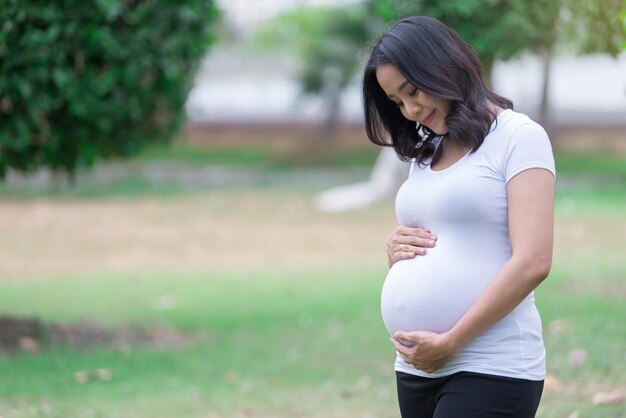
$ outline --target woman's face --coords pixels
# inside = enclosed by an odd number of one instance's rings
[[[376,77],[379,84],[385,92],[390,100],[396,104],[405,118],[419,123],[424,125],[437,134],[444,134],[448,132],[446,122],[446,118],[450,110],[450,101],[433,97],[415,87],[398,71],[396,67],[390,64],[384,64],[376,67]]]

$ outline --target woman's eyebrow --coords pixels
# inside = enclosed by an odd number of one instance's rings
[[[410,81],[406,80],[399,86],[397,91],[400,92],[404,89],[407,84],[409,84],[409,82]]]
[[[408,83],[409,85],[409,80],[404,80],[400,86],[399,88],[398,86],[398,92],[401,93],[402,93],[402,89],[404,89],[405,88]],[[396,96],[392,94],[388,94],[387,97],[387,98],[391,99]]]
[[[403,92],[402,91],[406,86],[406,85],[410,83],[408,80],[406,80],[398,87],[397,91],[399,92]],[[390,99],[391,99],[396,96],[393,95],[393,94],[386,96]]]

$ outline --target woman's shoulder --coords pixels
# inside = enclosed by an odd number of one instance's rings
[[[542,126],[526,115],[509,109],[501,113],[497,119],[498,125],[494,130],[489,142],[489,146],[485,151],[500,169],[507,181],[520,171],[532,167],[545,168],[555,174],[551,145],[548,135]]]
[[[516,111],[512,109],[503,109],[497,116],[495,122],[499,126],[505,126],[510,129],[514,129],[517,127],[525,125],[534,125],[541,126],[531,118],[527,114]]]
[[[498,114],[490,132],[488,136],[491,137],[489,142],[493,145],[497,145],[504,146],[516,141],[531,137],[541,140],[549,140],[546,132],[543,127],[526,114],[509,109],[505,109]]]
[[[507,108],[499,114],[493,124],[492,129],[481,146],[483,158],[493,166],[498,167],[504,173],[508,170],[508,166],[513,162],[519,159],[521,164],[525,161],[547,161],[552,159],[551,143],[545,130],[537,123],[524,113],[517,112]]]

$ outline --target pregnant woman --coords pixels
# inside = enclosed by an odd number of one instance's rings
[[[412,162],[411,172],[396,196],[396,214],[400,225],[386,243],[390,267],[381,295],[382,316],[398,354],[395,365],[399,403],[402,417],[471,418],[534,417],[541,396],[545,374],[545,356],[540,319],[532,292],[547,276],[551,267],[553,235],[553,210],[555,169],[550,143],[544,129],[526,116],[513,110],[511,102],[488,89],[483,81],[481,65],[474,51],[449,28],[433,18],[417,16],[399,21],[376,42],[364,72],[363,89],[367,136],[376,145],[393,147],[401,158]]]

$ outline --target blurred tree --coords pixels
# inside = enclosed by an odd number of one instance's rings
[[[624,7],[620,14],[620,18],[622,22],[623,34],[625,39],[623,40],[622,45],[622,50],[626,50],[626,0],[624,2]]]
[[[540,121],[549,131],[550,127],[548,113],[549,104],[547,95],[550,73],[550,66],[556,46],[577,54],[591,54],[595,53],[608,54],[615,58],[620,52],[621,45],[626,42],[626,34],[623,29],[624,21],[619,15],[626,4],[626,0],[550,0],[554,3],[559,5],[559,14],[553,25],[557,36],[549,43],[543,51],[543,83],[539,114]]]
[[[148,143],[169,141],[182,121],[184,103],[196,68],[214,38],[212,27],[217,15],[213,0],[182,0],[178,2],[144,2],[132,0],[62,0],[51,2],[12,0],[0,0],[0,177],[4,178],[8,168],[27,173],[46,166],[56,173],[67,173],[71,179],[78,168],[91,166],[97,158],[133,155]]]
[[[570,47],[574,52],[583,54],[592,53],[607,53],[614,57],[619,54],[626,41],[626,0],[563,0],[563,11],[560,15],[559,24],[562,28],[561,39],[563,44]]]
[[[548,104],[549,78],[552,59],[557,46],[578,54],[607,53],[615,57],[625,41],[624,30],[625,18],[618,17],[626,2],[622,0],[450,0],[443,2],[435,0],[370,0],[370,7],[386,21],[395,20],[408,15],[421,14],[434,17],[453,27],[459,35],[474,47],[480,57],[486,72],[486,79],[489,81],[495,59],[506,60],[526,51],[538,54],[542,58],[543,76],[539,114],[540,123],[549,130]]]
[[[365,9],[361,4],[343,7],[311,7],[299,8],[276,17],[262,26],[257,35],[257,39],[260,45],[272,48],[281,47],[294,52],[303,63],[298,77],[303,93],[321,96],[326,110],[322,126],[322,136],[331,138],[336,130],[340,105],[341,92],[352,80],[359,66],[357,52],[370,38],[366,21]]]
[[[559,0],[476,0],[448,0],[444,2],[433,0],[408,1],[404,0],[369,0],[369,9],[386,21],[393,21],[409,15],[420,14],[433,17],[445,23],[451,27],[476,50],[484,66],[487,81],[489,81],[493,65],[496,59],[507,60],[524,51],[538,52],[547,45],[552,45],[557,37],[553,27],[559,12]]]
[[[626,50],[626,0],[624,2],[624,7],[620,14],[620,18],[622,22],[623,34],[624,38],[625,38],[622,43],[622,50]]]
[[[330,136],[336,126],[341,92],[353,79],[360,66],[357,58],[358,52],[365,44],[378,36],[390,22],[415,14],[420,14],[432,16],[450,25],[476,49],[485,67],[488,81],[495,58],[506,60],[525,50],[538,51],[547,44],[554,44],[554,22],[558,13],[558,4],[550,1],[546,7],[543,1],[534,0],[450,0],[443,2],[436,0],[368,0],[350,6],[326,8],[302,8],[279,16],[266,24],[257,35],[264,45],[283,46],[296,53],[304,63],[299,78],[304,94],[319,94],[325,98],[326,112],[323,133]],[[537,3],[537,7],[529,7],[528,1]]]
[[[259,35],[266,45],[281,45],[295,52],[304,63],[299,78],[304,93],[322,94],[325,98],[327,114],[323,133],[330,134],[336,125],[341,91],[352,81],[359,67],[358,52],[367,42],[381,34],[389,23],[407,16],[418,14],[432,16],[454,28],[476,51],[481,59],[489,83],[494,62],[498,59],[507,60],[527,51],[542,56],[544,74],[539,118],[547,126],[548,95],[550,67],[555,48],[562,44],[576,53],[609,53],[615,57],[624,41],[623,20],[619,16],[625,0],[448,0],[444,2],[437,0],[365,0],[349,6],[326,8],[303,8],[279,16],[264,26]]]

